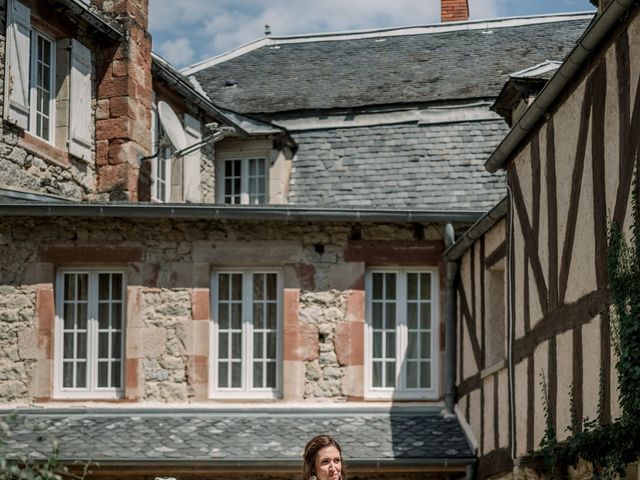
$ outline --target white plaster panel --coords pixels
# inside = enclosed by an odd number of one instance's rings
[[[548,122],[539,131],[540,169],[540,176],[541,178],[539,207],[540,215],[539,225],[537,234],[538,238],[538,255],[545,284],[548,289],[549,283],[549,258],[548,241],[549,237],[548,214],[548,191],[547,152],[546,146],[548,131]],[[530,296],[530,305],[535,305],[540,307],[540,314],[531,315],[530,319],[532,329],[542,318],[542,312],[545,306],[539,304],[539,296],[535,293]],[[535,282],[535,278],[530,272],[530,285],[535,286],[534,293],[538,290]],[[530,218],[532,213],[532,203],[528,207]],[[532,233],[536,234],[535,227]]]
[[[601,320],[598,316],[582,326],[583,370],[583,418],[596,419],[598,414],[598,406],[600,394],[600,381],[602,361],[600,347],[601,337],[600,332]]]
[[[506,223],[504,219],[500,221],[485,234],[485,250],[487,255],[489,255],[495,251],[497,247],[499,247],[501,243],[505,241],[506,237],[505,229]]]
[[[570,392],[573,382],[573,376],[572,361],[574,352],[573,343],[573,331],[570,330],[557,336],[556,360],[557,364],[557,390],[556,413],[556,432],[559,440],[565,439],[568,435],[567,427],[571,424],[570,399]]]
[[[548,360],[549,342],[546,341],[537,347],[534,353],[534,397],[533,401],[534,407],[534,446],[537,450],[539,446],[544,434],[546,423],[544,411],[545,400],[541,381],[541,374],[544,375],[548,390]],[[526,422],[526,414],[525,419]]]
[[[508,382],[508,371],[506,368],[497,373],[498,387],[498,420],[499,432],[498,439],[499,443],[498,448],[505,448],[510,444],[509,433],[509,405]]]
[[[481,408],[481,393],[479,389],[472,391],[469,395],[469,403],[470,401],[469,410],[469,423],[471,428],[474,433],[475,438],[481,441],[481,417],[482,413]]]
[[[527,453],[527,404],[527,359],[519,363],[515,367],[515,424],[517,456],[521,456]],[[501,443],[503,443],[501,438]]]
[[[485,454],[492,451],[496,448],[494,436],[494,429],[497,428],[497,420],[494,416],[494,405],[496,400],[494,396],[494,387],[495,375],[492,375],[483,379],[484,409],[483,407],[484,425],[484,430],[481,445],[482,453]]]

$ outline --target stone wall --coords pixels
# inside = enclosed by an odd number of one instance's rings
[[[414,240],[414,225],[358,225],[358,240],[350,240],[354,230],[350,224],[312,224],[306,223],[215,221],[179,221],[140,219],[11,218],[0,219],[0,287],[3,293],[0,308],[0,362],[4,376],[0,398],[4,402],[49,401],[52,397],[52,366],[55,275],[57,268],[90,266],[120,268],[126,270],[127,304],[125,400],[157,402],[188,402],[209,400],[208,371],[211,273],[217,268],[242,267],[275,267],[280,271],[284,290],[284,400],[303,401],[363,399],[364,285],[365,264],[383,261],[375,249],[376,258],[366,261],[367,249],[376,244],[391,245],[398,241],[403,248],[410,243],[416,248],[442,249],[436,229],[426,228],[427,240]],[[412,265],[424,264],[425,257],[416,253]],[[354,249],[362,243],[366,248]]]

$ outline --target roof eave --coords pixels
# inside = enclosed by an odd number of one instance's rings
[[[62,4],[77,16],[93,27],[99,32],[113,40],[118,41],[122,39],[124,35],[123,31],[118,27],[91,10],[87,3],[86,3],[81,0],[58,0],[58,3]]]
[[[36,203],[20,203],[0,204],[0,217],[16,216],[37,217],[67,217],[161,219],[192,220],[284,221],[289,222],[369,222],[400,223],[473,223],[485,212],[477,211],[456,211],[400,209],[360,208],[339,209],[327,207],[277,206],[236,206],[189,204],[95,204],[78,202],[70,203]]]
[[[560,95],[564,89],[575,77],[589,56],[628,10],[632,7],[636,0],[612,0],[606,8],[587,29],[560,67],[518,121],[504,138],[485,163],[485,168],[492,173],[504,167],[521,143]]]
[[[442,256],[444,260],[450,261],[454,261],[461,257],[467,249],[501,220],[507,214],[508,208],[508,197],[505,197],[488,212],[480,218],[452,245],[444,252]]]

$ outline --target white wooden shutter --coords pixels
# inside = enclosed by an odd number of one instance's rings
[[[75,39],[71,39],[70,95],[70,109],[69,150],[71,154],[89,162],[91,155],[91,51]]]
[[[183,168],[184,188],[184,198],[186,202],[201,203],[201,190],[200,186],[201,178],[201,163],[202,153],[201,148],[183,157],[184,164]],[[191,115],[184,113],[184,121],[185,131],[188,145],[193,145],[201,141],[202,137],[201,130],[201,123]]]
[[[7,119],[24,129],[28,129],[29,113],[30,59],[30,35],[31,31],[30,16],[30,8],[16,0],[10,0],[8,10],[7,47],[8,67],[5,82],[5,115]]]

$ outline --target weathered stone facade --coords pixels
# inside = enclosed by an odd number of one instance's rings
[[[284,343],[286,376],[282,400],[313,401],[362,399],[363,372],[364,290],[365,262],[359,257],[352,260],[354,246],[364,242],[392,242],[394,238],[417,245],[432,245],[439,233],[427,227],[427,240],[414,240],[414,225],[359,225],[360,240],[351,240],[352,225],[344,224],[220,221],[181,221],[138,219],[112,219],[108,221],[68,218],[5,218],[0,223],[0,241],[5,252],[0,261],[4,291],[0,322],[8,324],[0,336],[1,363],[6,377],[2,398],[8,402],[27,402],[52,399],[53,320],[55,273],[59,268],[88,266],[124,269],[128,294],[126,338],[126,400],[177,403],[207,400],[211,274],[218,268],[241,267],[262,267],[277,268],[283,279],[285,320]]]

